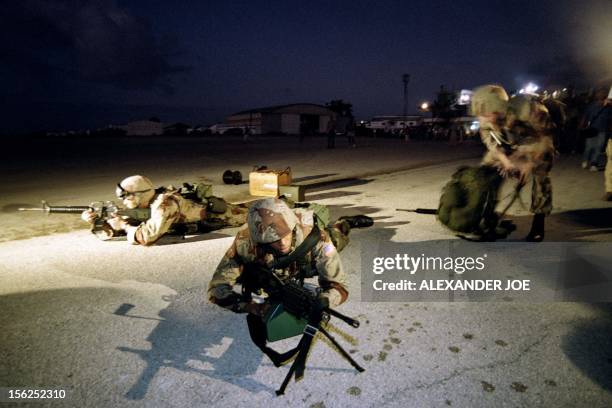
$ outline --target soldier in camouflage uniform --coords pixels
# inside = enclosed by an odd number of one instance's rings
[[[214,199],[221,201],[226,210],[222,213],[214,213],[210,211],[206,204],[193,201],[185,198],[175,189],[170,187],[157,192],[148,178],[139,175],[135,175],[126,178],[117,185],[116,195],[128,209],[151,208],[151,217],[146,221],[136,226],[130,225],[124,218],[116,217],[106,221],[115,233],[125,232],[129,242],[133,244],[152,245],[176,224],[194,223],[202,221],[213,222],[219,227],[237,227],[243,225],[246,221],[248,209],[242,205],[235,205],[225,202],[219,198]],[[96,214],[89,210],[82,213],[82,219],[90,223],[94,222]]]
[[[551,169],[555,150],[551,130],[550,118],[546,107],[534,98],[521,95],[509,98],[502,86],[487,85],[475,89],[472,101],[472,113],[477,116],[480,122],[480,136],[488,151],[481,163],[497,167],[503,176],[517,175],[522,183],[526,183],[527,177],[532,176],[532,190],[531,211],[534,215],[531,229],[526,238],[527,241],[541,242],[544,237],[544,219],[552,210],[552,186],[549,174]]]
[[[250,206],[247,224],[241,230],[219,264],[208,286],[208,297],[211,302],[237,313],[248,313],[247,320],[251,337],[254,343],[279,367],[296,354],[282,355],[266,346],[265,324],[262,319],[268,308],[268,303],[245,302],[240,295],[233,291],[233,287],[241,276],[246,264],[257,263],[270,267],[276,258],[292,253],[306,239],[317,223],[314,210],[306,208],[291,209],[283,200],[270,198],[257,201]],[[316,269],[320,288],[319,299],[324,306],[336,307],[348,298],[347,278],[336,245],[343,247],[348,243],[348,233],[351,226],[362,227],[371,225],[372,220],[364,215],[340,220],[326,229],[319,229],[320,237],[312,249],[306,254],[302,264],[311,265]],[[272,272],[282,280],[299,277],[300,271],[296,261],[284,269],[276,269]]]
[[[314,211],[304,208],[290,209],[284,201],[270,198],[258,201],[252,204],[249,210],[247,225],[242,228],[217,267],[208,288],[209,301],[236,312],[249,312],[260,315],[259,305],[239,303],[239,299],[232,289],[242,272],[243,265],[250,263],[259,263],[270,266],[276,257],[288,254],[303,242],[315,225]],[[332,238],[343,247],[348,243],[349,224],[345,219],[331,226],[332,235],[328,230],[320,230],[320,240],[306,256],[308,261],[314,264],[318,273],[319,284],[322,290],[321,295],[333,308],[345,301],[348,296],[346,277],[338,252]],[[295,276],[298,272],[296,264],[284,270],[274,270],[275,274],[282,279]]]

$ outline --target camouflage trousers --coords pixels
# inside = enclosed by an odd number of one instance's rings
[[[333,225],[326,227],[326,230],[329,235],[332,242],[336,248],[337,251],[340,252],[348,245],[349,241],[349,237],[350,227],[347,221],[341,220],[343,221],[336,221]]]
[[[540,214],[549,215],[552,211],[552,183],[549,175],[553,164],[553,159],[552,154],[546,156],[532,171],[532,187],[530,212],[534,214]],[[482,160],[482,164],[489,165],[496,167],[501,168],[501,163],[489,151]]]
[[[211,221],[217,221],[222,223],[226,227],[239,227],[243,225],[247,222],[248,210],[247,205],[243,204],[232,204],[226,202],[227,207],[224,213],[209,213],[207,219]]]
[[[532,179],[532,189],[531,206],[530,211],[534,214],[540,214],[549,215],[552,211],[552,185],[549,173],[553,163],[547,163],[536,167],[533,172]]]

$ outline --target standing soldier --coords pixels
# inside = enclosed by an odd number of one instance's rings
[[[355,122],[353,117],[351,117],[347,125],[346,130],[347,137],[349,147],[355,148],[357,147],[356,142],[356,127]]]
[[[344,302],[349,295],[346,274],[343,268],[338,251],[348,243],[348,235],[350,228],[370,226],[372,222],[371,218],[365,216],[347,217],[341,219],[330,227],[319,229],[315,213],[307,208],[290,209],[283,200],[270,198],[257,201],[250,206],[247,224],[237,235],[234,241],[217,267],[208,288],[208,297],[211,302],[237,313],[248,313],[247,320],[252,340],[277,366],[285,362],[285,358],[266,346],[265,326],[262,319],[268,308],[268,303],[246,303],[240,295],[233,291],[233,287],[240,279],[247,265],[257,264],[272,268],[274,261],[281,257],[292,256],[298,247],[306,241],[312,242],[312,245],[302,258],[296,259],[283,269],[273,270],[274,275],[282,281],[317,274],[320,288],[319,299],[322,305],[334,307]]]
[[[336,126],[336,121],[334,117],[330,117],[330,119],[328,122],[326,131],[327,135],[327,148],[330,149],[335,148]]]
[[[211,229],[242,226],[246,221],[247,211],[246,206],[230,204],[218,197],[211,197],[207,203],[201,203],[185,198],[176,189],[155,189],[149,179],[140,175],[135,175],[126,178],[116,185],[116,195],[128,209],[145,208],[150,208],[151,214],[149,219],[137,225],[131,225],[126,219],[117,216],[106,221],[109,228],[108,233],[113,236],[125,233],[129,242],[133,244],[152,245],[176,224],[194,223],[204,221],[217,225]],[[96,215],[91,209],[82,213],[81,219],[89,223],[94,224]]]
[[[521,183],[525,183],[528,177],[532,175],[532,188],[531,211],[534,215],[531,229],[525,240],[538,243],[544,239],[544,218],[552,212],[552,184],[549,176],[554,155],[554,149],[548,112],[544,105],[529,96],[517,96],[511,99],[500,85],[486,85],[476,89],[472,99],[472,112],[479,118],[481,139],[487,148],[487,152],[481,163],[498,168],[501,175],[505,177],[518,176]]]

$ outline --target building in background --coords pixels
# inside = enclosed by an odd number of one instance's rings
[[[365,127],[374,131],[378,130],[382,130],[385,132],[390,132],[399,131],[407,127],[417,127],[421,125],[423,121],[423,117],[419,115],[401,116],[395,116],[389,115],[387,116],[375,116],[369,121],[364,123]]]
[[[126,126],[127,136],[141,136],[162,135],[164,132],[164,125],[160,121],[152,120],[143,120],[130,122]]]
[[[330,118],[335,116],[333,111],[322,105],[306,103],[299,103],[295,104],[283,105],[248,110],[236,113],[227,117],[224,125],[231,128],[243,128],[248,127],[252,129],[254,134],[266,134],[271,133],[295,135],[300,134],[308,134],[325,133]]]

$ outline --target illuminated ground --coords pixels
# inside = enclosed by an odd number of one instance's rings
[[[273,396],[288,369],[275,369],[250,342],[243,316],[234,315],[206,302],[203,295],[211,274],[232,238],[232,230],[181,240],[170,239],[153,248],[132,247],[123,242],[98,242],[86,229],[0,243],[0,385],[16,387],[56,386],[70,389],[66,406],[310,406],[319,407],[372,406],[460,406],[612,406],[612,307],[603,304],[561,303],[523,305],[508,303],[360,303],[360,249],[386,241],[407,242],[454,238],[430,216],[396,212],[396,208],[436,206],[439,190],[457,165],[476,161],[465,160],[318,187],[306,197],[331,206],[334,215],[368,213],[378,220],[374,228],[352,232],[352,244],[341,254],[350,279],[351,298],[339,311],[359,318],[363,325],[357,330],[338,323],[337,327],[358,341],[355,345],[335,334],[367,372],[358,375],[339,355],[319,341],[310,356],[304,381],[290,384],[285,397]],[[610,204],[601,201],[602,174],[577,170],[578,158],[561,159],[554,171],[555,213],[549,223],[548,239],[611,241]],[[366,148],[318,152],[293,165],[299,177],[330,174],[332,164],[342,176],[371,173],[427,161],[422,147],[409,148],[382,142]],[[60,180],[52,178],[54,186],[37,191],[31,186],[44,185],[48,178],[34,178],[30,187],[12,191],[2,204],[29,203],[41,196],[72,204],[111,196],[113,182],[138,166],[123,164],[116,171],[106,166],[91,186],[84,187],[77,181],[87,168]],[[218,185],[224,167],[246,169],[257,160],[243,157],[241,162],[222,162],[190,172],[179,166],[164,171],[149,163],[145,171],[162,184],[201,174],[216,174]],[[519,225],[518,239],[527,232],[526,211],[517,206],[512,211]],[[224,193],[244,198],[244,187],[218,187]],[[447,161],[453,157],[441,143],[431,148]],[[19,218],[5,218],[14,229]],[[263,164],[284,163],[279,156]],[[463,157],[474,155],[472,150],[465,148]],[[328,154],[337,154],[336,162],[329,160]]]

